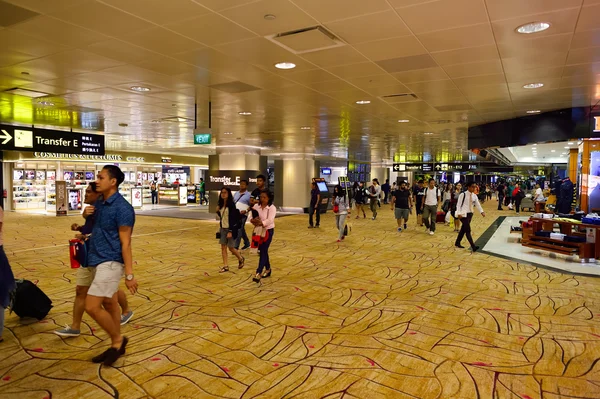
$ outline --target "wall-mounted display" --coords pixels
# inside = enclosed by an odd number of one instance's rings
[[[85,176],[86,180],[90,181],[95,179],[95,173],[93,172],[85,172]]]
[[[73,179],[73,177],[74,173],[72,172],[64,172],[63,176],[63,180],[68,181],[74,180]]]
[[[39,171],[36,171],[36,180],[45,180],[46,178],[46,171],[41,170],[37,170]]]
[[[68,192],[68,211],[77,211],[82,209],[82,191],[79,189],[69,189]]]
[[[74,180],[84,180],[85,178],[85,173],[83,172],[74,172]]]
[[[35,170],[25,170],[25,180],[35,180]]]
[[[23,170],[14,170],[13,173],[13,180],[24,180],[25,177],[24,172]]]
[[[56,179],[56,171],[47,171],[46,175],[47,179],[47,180],[51,181],[55,181]]]

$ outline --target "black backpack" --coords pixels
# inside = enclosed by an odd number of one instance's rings
[[[40,320],[44,319],[52,307],[52,302],[40,288],[32,282],[28,280],[16,280],[16,289],[13,295],[10,308],[21,318],[30,317]]]

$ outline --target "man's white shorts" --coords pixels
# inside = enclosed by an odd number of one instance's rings
[[[96,273],[93,281],[88,291],[88,295],[110,298],[118,291],[120,281],[124,273],[124,264],[112,261],[102,263],[96,266]]]

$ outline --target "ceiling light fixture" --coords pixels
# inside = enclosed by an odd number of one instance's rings
[[[528,109],[527,114],[536,114],[542,112],[539,110],[529,110]]]
[[[442,143],[449,143],[449,140],[442,140]]]
[[[46,106],[54,106],[55,104],[53,102],[45,101],[40,101],[38,104]]]
[[[406,119],[402,119],[397,121],[400,123],[407,123],[411,121]]]
[[[355,104],[364,105],[369,104],[372,102],[369,100],[360,100],[355,102],[357,103]]]
[[[570,145],[574,145],[576,143],[573,142],[569,142],[566,144]]]
[[[563,147],[566,149],[570,149],[571,148],[567,146]]]
[[[531,34],[541,32],[546,30],[550,28],[550,23],[544,22],[531,22],[520,26],[516,28],[516,32],[520,33],[521,34]]]
[[[556,150],[551,150],[552,153],[556,152]]]
[[[301,127],[301,130],[309,130],[312,128],[309,126],[305,126]]]
[[[22,71],[21,74],[24,75],[30,75],[30,73],[26,71]]]
[[[534,147],[538,145],[537,144],[533,144]]]
[[[267,20],[272,20],[276,19],[276,16],[272,14],[266,14],[265,16],[264,14],[264,19]]]
[[[296,67],[296,64],[289,62],[280,62],[275,64],[275,67],[279,69],[286,70],[292,69]]]
[[[535,89],[543,87],[545,85],[542,83],[531,83],[523,86],[524,89]]]
[[[139,86],[131,86],[130,89],[137,92],[149,92],[151,89],[147,87]]]
[[[230,132],[226,132],[223,134],[227,135],[231,135],[234,133]]]
[[[423,134],[428,135],[433,135],[433,133],[431,132],[426,132]]]
[[[238,114],[243,116],[247,116],[252,114],[251,112],[247,112],[243,111],[244,112],[239,112]]]

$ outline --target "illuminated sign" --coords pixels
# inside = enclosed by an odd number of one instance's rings
[[[17,151],[52,152],[67,154],[105,155],[105,139],[103,135],[44,129],[19,127],[8,125],[0,125],[0,150]]]
[[[194,134],[194,144],[197,145],[202,145],[211,144],[211,140],[212,136],[209,132],[204,134]]]
[[[34,158],[54,159],[81,160],[85,160],[112,161],[122,161],[123,159],[121,155],[99,155],[77,154],[51,153],[45,152],[34,152]]]

